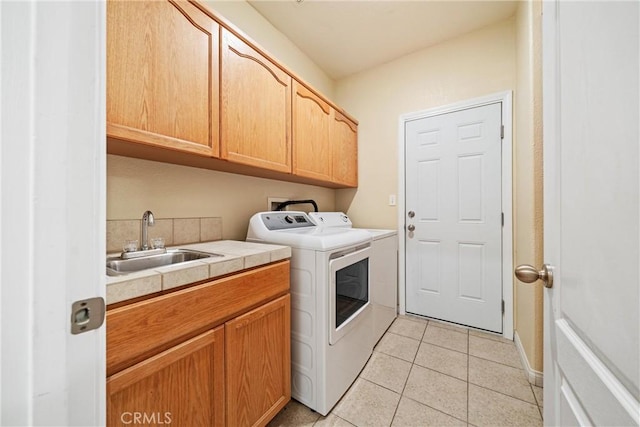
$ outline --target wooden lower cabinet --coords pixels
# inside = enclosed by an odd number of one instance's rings
[[[107,381],[107,426],[144,425],[215,426],[225,426],[224,407],[225,403],[224,356],[224,326],[213,329],[109,377]]]
[[[264,426],[284,407],[291,397],[290,372],[290,264],[288,260],[275,263],[109,309],[107,313],[107,426],[144,425],[205,426]]]
[[[263,426],[279,412],[291,398],[290,375],[290,296],[286,295],[234,319],[225,324],[225,338],[227,406],[227,426]]]

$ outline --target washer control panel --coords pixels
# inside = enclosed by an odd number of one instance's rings
[[[315,225],[305,213],[301,212],[271,212],[260,215],[262,220],[267,229],[272,230],[292,229],[306,227],[315,227]]]
[[[352,227],[352,223],[348,216],[342,212],[310,212],[309,215],[310,219],[320,226],[327,227],[337,227],[350,228]]]

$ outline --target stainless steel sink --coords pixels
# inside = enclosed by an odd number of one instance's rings
[[[146,256],[141,256],[129,259],[123,259],[119,256],[112,257],[108,257],[106,261],[106,271],[108,276],[117,276],[153,268],[158,267],[177,264],[195,260],[213,257],[221,257],[224,255],[183,249],[169,249],[165,253]]]

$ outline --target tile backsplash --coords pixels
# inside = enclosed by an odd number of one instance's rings
[[[220,240],[222,239],[222,218],[216,217],[207,217],[205,218],[156,218],[154,226],[148,228],[149,239],[156,237],[160,237],[164,238],[166,246],[178,245],[192,243]],[[107,253],[121,252],[123,244],[127,240],[140,239],[141,225],[141,219],[134,220],[107,220]]]

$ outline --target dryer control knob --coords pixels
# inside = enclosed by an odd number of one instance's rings
[[[294,222],[294,218],[290,215],[286,215],[284,219],[285,219],[286,222],[291,224],[292,223]]]

